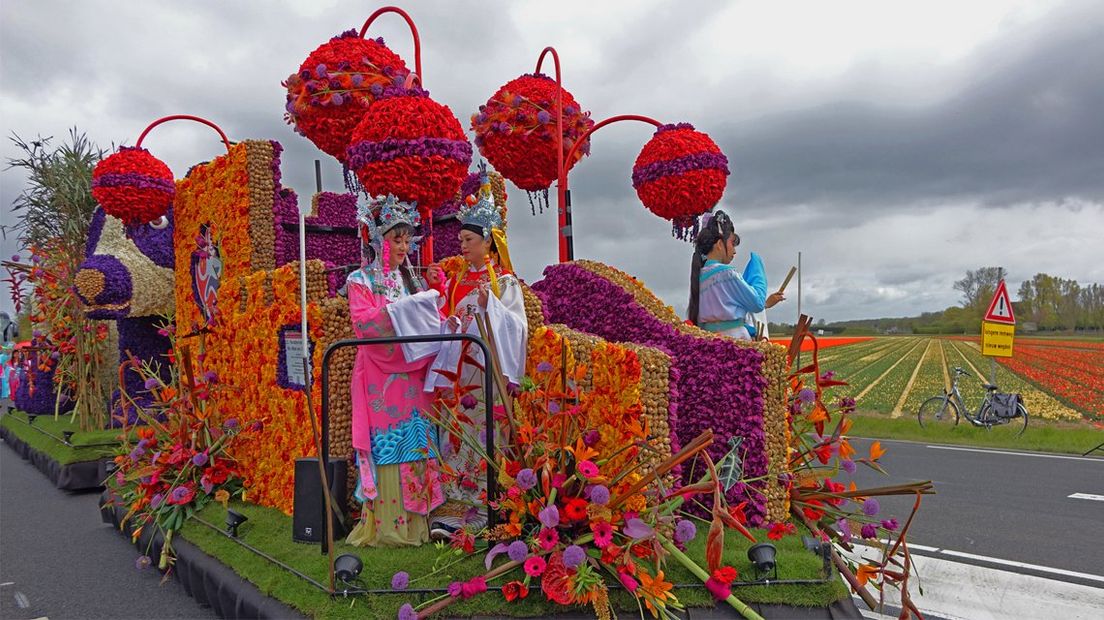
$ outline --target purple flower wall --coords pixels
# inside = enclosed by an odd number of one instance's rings
[[[768,383],[762,368],[763,354],[754,348],[727,339],[702,337],[687,333],[643,306],[624,286],[585,267],[585,263],[551,265],[544,270],[544,278],[531,287],[542,299],[548,320],[616,342],[630,342],[665,350],[672,358],[671,426],[679,445],[686,444],[706,428],[713,428],[715,440],[708,453],[718,462],[728,451],[728,439],[735,435],[743,437],[747,452],[743,462],[746,479],[767,476],[768,464],[764,426],[764,391]],[[748,502],[746,512],[752,525],[762,525],[767,513],[767,500],[762,491],[767,484],[764,480],[748,484],[738,483],[727,492],[729,502]],[[702,473],[683,470],[684,481]]]
[[[304,218],[308,227],[306,252],[308,260],[313,259],[323,260],[327,269],[349,265],[360,265],[360,244],[356,231],[356,196],[352,194],[341,194],[322,192],[315,197],[314,214]],[[274,203],[275,245],[276,267],[299,260],[298,225],[298,199],[293,191],[286,189],[278,194]],[[328,278],[330,296],[336,294],[336,290],[344,283],[344,271],[332,271]],[[312,226],[334,228],[332,232],[310,231]]]

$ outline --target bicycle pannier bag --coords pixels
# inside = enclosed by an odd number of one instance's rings
[[[1019,414],[1017,405],[1022,401],[1021,394],[1007,394],[997,393],[992,396],[991,405],[994,415],[1000,418],[1016,418]]]

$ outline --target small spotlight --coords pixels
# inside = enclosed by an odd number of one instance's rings
[[[73,431],[63,431],[63,435],[65,443],[71,445],[72,436],[76,433]]]
[[[36,421],[38,416],[36,415],[27,415],[27,421],[28,425],[34,425],[35,421]]]
[[[231,509],[227,510],[225,525],[226,523],[226,533],[237,539],[238,535],[237,528],[249,518]]]
[[[822,547],[821,541],[813,537],[807,535],[803,535],[802,540],[804,547],[811,552],[818,555],[821,553]]]
[[[761,576],[770,573],[774,573],[774,577],[777,578],[776,563],[776,547],[770,543],[758,543],[749,548],[747,554],[748,559],[753,563],[757,576]]]
[[[334,564],[334,569],[336,578],[345,583],[349,583],[356,579],[362,570],[363,564],[361,560],[358,556],[351,554],[342,554],[335,559]]]

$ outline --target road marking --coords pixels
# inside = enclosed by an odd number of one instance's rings
[[[0,587],[8,586],[10,585],[14,585],[15,582],[3,582],[5,583],[0,583]]]
[[[936,449],[952,450],[983,453],[988,453],[1045,458],[1063,459],[1096,462],[1102,462],[1104,459],[1090,457],[1070,456],[1009,451],[986,449],[981,449],[960,447],[937,445],[930,444],[925,447]]]
[[[949,550],[941,550],[939,554],[955,557],[959,557],[984,561],[1009,566],[1072,577],[1104,583],[1104,576],[1078,572],[1014,561],[1002,559],[981,555]]]
[[[28,597],[24,593],[17,591],[14,595],[14,599],[17,606],[22,609],[26,609],[30,607],[30,603]]]
[[[1068,498],[1083,499],[1099,501],[1104,501],[1104,495],[1100,495],[1081,493],[1075,493],[1068,496]]]

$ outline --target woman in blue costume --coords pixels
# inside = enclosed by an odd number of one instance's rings
[[[735,232],[733,222],[725,212],[719,210],[705,217],[702,227],[695,240],[695,249],[691,267],[688,318],[692,323],[710,332],[721,333],[736,339],[750,339],[755,337],[755,327],[748,323],[750,316],[776,304],[785,298],[780,291],[767,295],[767,281],[762,259],[753,251],[742,274],[732,264],[740,238]]]

